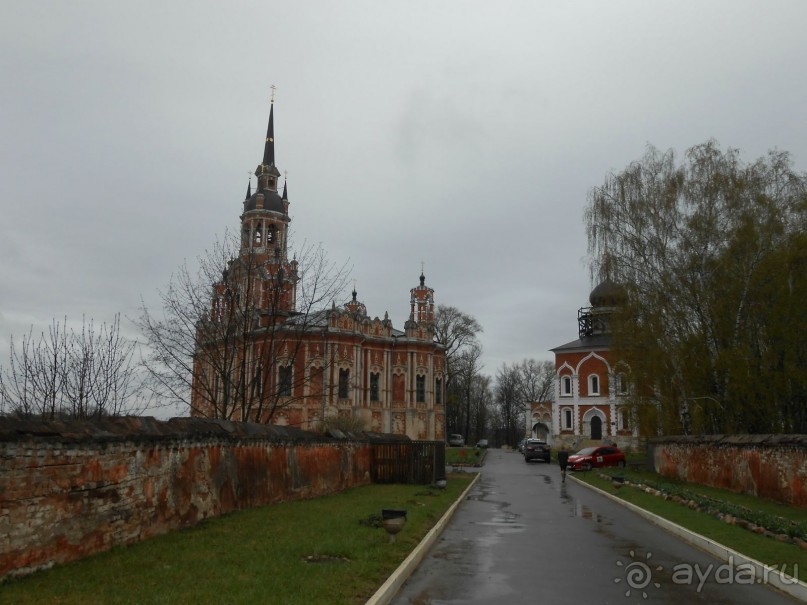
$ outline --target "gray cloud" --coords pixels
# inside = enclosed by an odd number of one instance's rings
[[[774,147],[791,151],[798,168],[807,165],[807,84],[801,76],[807,43],[802,31],[807,5],[797,2],[725,2],[707,3],[576,2],[572,4],[520,2],[297,3],[205,2],[11,2],[0,25],[0,205],[0,345],[32,324],[44,327],[54,318],[110,320],[116,312],[134,316],[141,297],[151,306],[179,263],[203,253],[225,229],[237,226],[248,173],[260,161],[271,83],[278,85],[275,119],[277,163],[287,170],[295,237],[322,243],[334,261],[350,260],[359,295],[373,316],[389,312],[397,327],[407,318],[409,289],[417,284],[421,260],[438,300],[474,314],[484,327],[486,372],[526,357],[550,359],[548,349],[576,338],[576,313],[590,292],[582,217],[588,190],[642,155],[647,144],[680,151],[711,138],[741,149],[749,162]]]

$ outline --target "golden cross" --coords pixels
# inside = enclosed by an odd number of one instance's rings
[[[275,99],[275,95],[276,87],[273,83],[271,86],[271,90],[272,90],[270,102],[273,103]]]
[[[422,275],[424,272],[425,264],[422,260],[421,262],[421,271]]]

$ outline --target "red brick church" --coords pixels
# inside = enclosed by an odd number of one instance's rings
[[[288,252],[289,202],[287,183],[279,190],[280,172],[275,163],[273,108],[272,102],[263,158],[255,171],[257,182],[254,194],[250,180],[241,216],[240,249],[213,289],[209,311],[198,325],[191,414],[295,426],[314,431],[330,418],[346,419],[365,430],[403,434],[415,439],[443,440],[445,421],[445,351],[434,338],[435,291],[426,285],[422,271],[417,285],[408,291],[409,317],[402,330],[394,328],[387,312],[383,318],[371,317],[353,289],[352,298],[340,306],[334,301],[325,308],[301,305],[298,297],[305,268]]]
[[[620,303],[624,301],[624,292],[621,287],[609,280],[605,280],[592,290],[589,298],[590,306],[578,309],[578,339],[551,349],[555,357],[555,391],[553,401],[532,403],[528,421],[528,433],[555,443],[565,442],[569,445],[588,440],[613,442],[626,447],[633,444],[638,434],[636,423],[631,421],[630,408],[625,400],[631,387],[630,370],[626,364],[614,358],[611,349],[610,319]]]

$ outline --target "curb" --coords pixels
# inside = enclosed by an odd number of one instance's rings
[[[715,541],[698,534],[594,486],[568,475],[576,482],[624,506],[682,540],[729,564],[733,567],[738,564],[749,564],[754,567],[754,578],[764,578],[766,583],[787,594],[803,602],[807,602],[807,584],[797,579],[782,575],[780,570],[748,557]]]
[[[367,600],[365,605],[387,605],[397,593],[402,585],[416,569],[450,520],[461,502],[465,500],[466,495],[479,480],[480,474],[478,473],[468,486],[435,525],[431,529],[421,541],[369,600]]]

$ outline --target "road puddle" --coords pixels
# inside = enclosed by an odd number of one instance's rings
[[[524,531],[526,526],[522,523],[517,523],[518,515],[505,511],[500,511],[489,521],[475,523],[478,525],[498,528],[497,529],[497,533],[518,533]]]
[[[473,523],[476,525],[496,528],[496,536],[493,537],[497,542],[500,534],[511,533],[516,533],[524,531],[526,527],[523,523],[518,522],[519,515],[508,510],[512,503],[502,501],[498,501],[494,498],[498,493],[485,484],[479,486],[479,489],[466,496],[466,500],[482,502],[493,505],[494,509],[492,513],[492,517],[487,521],[480,521]]]
[[[578,501],[575,500],[569,493],[565,483],[561,483],[560,488],[560,501],[567,506],[568,514],[571,517],[576,517],[592,521],[599,525],[607,526],[612,524],[611,520]]]

